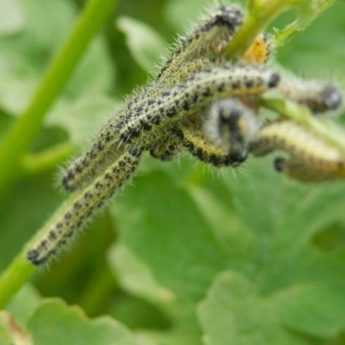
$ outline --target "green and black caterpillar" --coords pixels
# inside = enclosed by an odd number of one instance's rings
[[[134,174],[144,153],[149,152],[152,157],[165,161],[170,160],[184,152],[188,152],[201,161],[216,167],[237,166],[243,163],[251,152],[261,156],[277,149],[293,154],[293,162],[299,161],[299,172],[313,170],[313,163],[309,162],[302,149],[290,150],[290,145],[283,144],[291,140],[289,132],[279,129],[259,118],[259,99],[267,90],[276,89],[293,101],[307,106],[316,114],[339,108],[342,96],[336,87],[327,84],[304,81],[282,75],[268,64],[273,45],[267,35],[261,34],[241,58],[230,62],[225,56],[225,50],[242,24],[245,15],[239,6],[219,6],[197,25],[195,29],[177,44],[170,56],[155,77],[148,85],[129,97],[123,109],[109,120],[94,140],[90,148],[64,170],[62,184],[67,191],[72,192],[70,207],[58,211],[46,237],[38,238],[26,255],[33,265],[44,265],[66,247],[92,217]],[[295,168],[288,162],[282,161],[278,164],[281,170],[289,172]],[[327,160],[332,161],[334,156],[322,153],[325,170]],[[333,164],[329,174],[334,174]]]

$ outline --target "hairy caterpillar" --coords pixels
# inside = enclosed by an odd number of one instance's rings
[[[297,124],[288,120],[281,120],[272,122],[264,126],[258,133],[256,140],[251,143],[251,152],[257,156],[265,155],[274,151],[280,151],[287,154],[289,158],[284,158],[280,157],[275,160],[275,167],[278,171],[283,172],[295,179],[307,182],[314,182],[341,178],[345,177],[345,161],[343,155],[332,145],[321,140],[313,133],[309,131]]]
[[[135,170],[139,162],[141,154],[141,150],[130,150],[125,153],[114,163],[107,168],[104,174],[95,179],[95,181],[74,197],[70,207],[59,211],[55,218],[54,222],[48,226],[47,236],[39,239],[32,246],[27,255],[28,259],[35,265],[42,265],[46,263],[68,244],[80,231],[87,223],[95,212],[103,207],[105,202],[128,180]]]
[[[164,103],[164,91],[189,78],[194,73],[199,72],[206,67],[210,67],[215,59],[225,62],[221,57],[222,51],[231,40],[238,27],[242,24],[243,12],[238,6],[220,6],[213,11],[185,37],[179,40],[170,56],[160,70],[156,78],[147,86],[138,91],[128,99],[127,104],[121,112],[115,117],[111,118],[95,140],[90,150],[70,164],[63,174],[63,185],[67,191],[73,191],[90,182],[97,174],[102,172],[109,163],[117,157],[119,149],[117,141],[119,129],[127,126],[127,120],[145,108],[149,109],[160,95],[161,99],[157,102]],[[148,124],[143,123],[143,127],[150,128]]]
[[[62,182],[65,189],[74,193],[64,209],[58,211],[52,221],[44,227],[48,232],[38,238],[29,249],[27,257],[34,265],[43,266],[70,244],[72,240],[92,217],[135,172],[145,150],[154,157],[163,160],[170,160],[183,151],[189,152],[198,159],[217,167],[226,166],[236,166],[246,160],[249,148],[257,155],[279,149],[291,155],[290,161],[277,163],[286,172],[290,167],[289,162],[301,162],[305,169],[312,169],[316,165],[308,163],[312,153],[303,148],[305,137],[291,149],[292,138],[287,130],[271,127],[273,123],[260,128],[261,122],[258,118],[259,97],[269,89],[277,88],[290,99],[306,105],[317,113],[339,107],[337,89],[324,88],[316,89],[312,84],[304,83],[302,92],[294,92],[293,88],[296,81],[287,77],[281,78],[281,74],[274,71],[267,64],[273,47],[266,35],[259,35],[242,58],[234,61],[226,61],[225,50],[243,21],[243,13],[238,6],[220,6],[204,20],[185,38],[181,40],[156,77],[146,86],[132,95],[119,113],[108,121],[94,140],[90,148],[65,169]],[[332,159],[326,155],[332,151],[324,148],[317,154],[328,162]],[[315,173],[322,175],[327,170],[324,163]],[[312,142],[312,133],[307,140]]]
[[[85,184],[94,176],[93,172],[120,153],[127,149],[129,144],[138,143],[144,148],[148,148],[155,137],[154,131],[161,131],[163,127],[179,121],[183,117],[199,111],[210,102],[215,99],[224,97],[258,95],[278,85],[280,79],[278,74],[260,66],[227,64],[223,66],[209,68],[190,76],[188,80],[168,90],[161,91],[154,97],[148,97],[138,106],[134,106],[117,121],[110,124],[103,130],[90,150],[67,169],[63,181],[65,188],[72,191]],[[105,155],[110,150],[110,156]]]
[[[288,98],[293,100],[298,103],[306,106],[315,114],[319,114],[339,109],[342,103],[342,94],[338,88],[327,82],[312,80],[303,80],[299,79],[287,72],[281,72],[284,82],[279,85],[279,91]]]

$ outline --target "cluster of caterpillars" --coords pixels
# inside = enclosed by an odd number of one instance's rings
[[[235,61],[227,61],[224,51],[243,22],[244,12],[237,6],[221,6],[212,11],[192,32],[179,42],[170,57],[150,84],[138,91],[128,99],[122,110],[108,121],[94,141],[91,148],[69,165],[64,171],[63,187],[72,193],[71,207],[57,212],[55,221],[49,225],[48,235],[37,240],[28,252],[27,258],[35,265],[44,265],[71,241],[91,218],[134,173],[144,152],[149,152],[152,157],[166,161],[174,158],[186,150],[198,159],[215,167],[238,166],[246,160],[249,154],[262,155],[278,149],[290,153],[291,159],[278,159],[275,165],[279,170],[301,179],[322,179],[344,174],[344,166],[342,158],[311,134],[282,118],[278,121],[264,122],[258,116],[258,100],[267,90],[277,89],[292,101],[307,105],[315,114],[338,108],[341,102],[341,95],[335,87],[321,83],[304,81],[282,76],[268,65],[272,44],[265,34],[260,35],[244,55]],[[305,141],[311,144],[305,149]],[[311,145],[319,147],[316,151]]]

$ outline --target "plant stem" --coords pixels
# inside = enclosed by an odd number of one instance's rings
[[[0,162],[1,166],[0,175],[0,195],[5,191],[5,187],[16,179],[21,174],[24,158],[40,128],[47,112],[62,91],[63,89],[87,48],[95,34],[100,30],[114,10],[117,0],[89,0],[76,23],[70,35],[64,45],[53,60],[42,80],[31,102],[21,116],[7,134],[0,145]],[[0,277],[0,308],[4,307],[16,293],[32,276],[36,270],[26,258],[26,251],[24,250],[13,261]],[[44,226],[41,231],[47,231]],[[68,199],[63,206],[70,202]]]
[[[35,268],[26,259],[24,251],[15,258],[8,268],[4,271],[0,277],[0,310],[4,308],[11,299],[22,286],[31,278],[35,271]]]
[[[117,0],[89,0],[86,5],[65,43],[61,49],[56,55],[40,83],[29,105],[13,126],[5,136],[0,146],[0,162],[1,166],[0,175],[0,194],[21,174],[21,163],[24,157],[38,133],[45,117],[49,109],[63,90],[66,84],[88,47],[92,39],[113,12]]]
[[[72,154],[74,150],[73,146],[69,143],[63,143],[55,146],[42,152],[34,154],[30,154],[25,156],[22,162],[22,167],[24,174],[33,175],[39,174],[43,172],[56,167],[60,163],[68,158]]]
[[[291,119],[294,122],[298,123],[309,131],[311,131],[323,140],[336,148],[345,156],[345,135],[344,130],[335,124],[325,119],[323,120],[317,118],[311,113],[309,109],[305,107],[290,101],[281,97],[272,97],[268,96],[262,99],[262,105],[266,108]]]
[[[252,1],[246,18],[244,23],[227,48],[227,57],[232,58],[243,54],[249,47],[255,38],[280,14],[284,12],[291,7],[291,3],[286,0],[255,0],[257,1]]]
[[[27,250],[33,246],[37,240],[38,240],[48,232],[51,227],[51,223],[53,223],[55,219],[65,212],[66,209],[71,207],[78,196],[78,192],[76,192],[68,198],[60,206],[51,217],[25,246],[21,252],[0,276],[0,309],[5,307],[5,306],[21,287],[30,279],[37,269],[27,258]]]

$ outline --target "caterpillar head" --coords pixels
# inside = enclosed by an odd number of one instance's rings
[[[260,126],[260,122],[253,112],[237,99],[231,99],[229,100],[224,100],[216,103],[210,107],[208,119],[205,121],[203,130],[206,136],[213,144],[230,152],[235,156],[239,158],[247,156],[249,144],[255,136]]]
[[[224,51],[233,37],[238,28],[242,25],[244,14],[241,8],[234,5],[221,5],[211,12],[207,18],[195,31],[194,44],[199,46],[199,51],[206,51],[215,54],[218,58]]]
[[[325,86],[320,90],[320,95],[319,104],[317,104],[315,109],[314,110],[315,113],[336,110],[340,108],[342,104],[342,94],[340,90],[333,85],[329,84]]]

